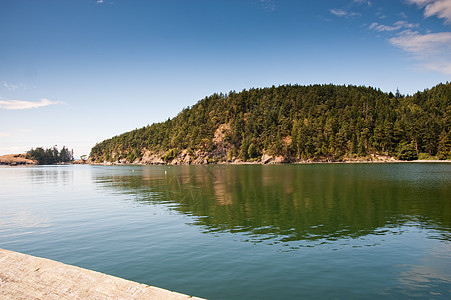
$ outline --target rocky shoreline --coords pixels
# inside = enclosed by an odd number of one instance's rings
[[[426,159],[409,161],[399,160],[394,157],[378,155],[369,155],[365,157],[347,158],[340,160],[321,159],[315,160],[291,160],[281,156],[273,156],[265,154],[260,158],[253,161],[243,161],[233,157],[231,161],[212,161],[206,156],[202,156],[192,159],[187,153],[181,152],[179,155],[171,160],[164,160],[161,155],[156,154],[146,153],[141,159],[137,159],[133,161],[129,161],[125,158],[114,162],[107,161],[99,162],[95,162],[90,159],[84,160],[76,160],[71,163],[63,163],[66,164],[75,164],[80,165],[84,164],[95,165],[205,165],[209,164],[228,165],[250,165],[289,164],[304,164],[327,163],[399,163],[406,162],[429,163],[451,163],[451,160],[444,160]],[[9,154],[0,156],[0,165],[9,166],[29,166],[38,164],[36,160],[27,159],[25,154]]]
[[[0,165],[18,166],[19,165],[36,165],[38,161],[29,159],[26,158],[26,154],[8,154],[10,155],[6,155],[0,156]]]
[[[180,152],[177,156],[169,160],[164,160],[162,153],[152,153],[148,151],[140,158],[130,161],[124,158],[116,161],[93,161],[89,159],[85,162],[86,164],[101,165],[205,165],[209,164],[228,165],[245,165],[258,164],[262,165],[277,164],[303,164],[326,163],[396,163],[407,162],[434,163],[451,162],[451,160],[444,160],[426,159],[410,161],[400,160],[392,156],[376,155],[372,154],[364,157],[345,158],[341,160],[324,159],[310,160],[295,160],[283,157],[284,156],[273,156],[266,154],[264,154],[259,158],[252,161],[243,161],[235,157],[234,157],[229,161],[219,161],[212,159],[205,153],[194,153],[194,155],[190,155],[186,150]]]
[[[22,153],[23,154],[12,154],[4,155],[0,156],[0,165],[9,166],[21,166],[38,165],[38,163],[36,160],[28,159],[26,158],[26,154]],[[76,160],[71,163],[58,163],[61,164],[84,164],[87,162],[84,160]]]

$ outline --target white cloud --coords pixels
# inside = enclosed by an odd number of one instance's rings
[[[359,14],[361,13],[351,12],[353,11],[348,11],[341,9],[329,9],[330,13],[336,16],[341,17],[353,17],[361,15]]]
[[[380,11],[379,11],[375,13],[375,16],[379,18],[380,19],[384,19],[388,17]]]
[[[381,32],[386,31],[388,32],[393,31],[397,31],[403,29],[411,29],[416,28],[420,25],[419,24],[415,24],[409,23],[406,21],[400,21],[396,22],[392,25],[386,25],[380,24],[375,22],[370,25],[369,28],[370,29]]]
[[[415,4],[419,7],[424,9],[424,16],[426,17],[430,17],[435,15],[443,19],[448,23],[451,23],[451,0],[407,0],[407,2],[411,4]]]
[[[38,102],[25,101],[17,100],[1,100],[1,97],[0,100],[0,109],[11,110],[17,110],[26,109],[37,108],[52,105],[60,104],[64,104],[64,102],[58,101],[51,101],[47,99],[42,99]]]
[[[22,84],[16,84],[10,83],[6,81],[3,81],[3,86],[9,90],[16,90],[20,88],[24,88],[26,87]]]
[[[372,2],[368,0],[353,0],[354,3],[361,4],[365,4],[369,6],[373,5],[372,4]]]
[[[425,55],[435,55],[446,49],[451,50],[451,32],[434,33],[424,34],[425,35],[408,30],[403,32],[398,36],[391,38],[389,41],[394,45],[401,48],[406,51],[418,54]]]
[[[99,4],[100,4],[104,3],[104,0],[97,0],[96,3]]]
[[[330,11],[332,14],[340,17],[348,15],[347,14],[347,12],[341,9],[330,9]]]
[[[415,31],[407,30],[394,37],[390,38],[389,42],[393,45],[411,54],[415,59],[419,61],[424,68],[431,70],[438,71],[442,73],[451,75],[451,32],[421,34]]]
[[[274,11],[276,9],[277,5],[273,0],[260,0],[260,3],[264,9],[270,11]]]

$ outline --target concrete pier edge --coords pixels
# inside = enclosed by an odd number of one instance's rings
[[[0,298],[3,299],[152,299],[185,300],[189,299],[196,300],[202,300],[202,299],[135,282],[98,272],[66,264],[48,259],[36,257],[0,248]]]

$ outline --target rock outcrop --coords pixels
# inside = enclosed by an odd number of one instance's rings
[[[9,154],[11,155],[6,155],[0,156],[0,165],[9,165],[13,166],[18,165],[32,165],[37,164],[37,161],[29,159],[26,158],[26,154]]]

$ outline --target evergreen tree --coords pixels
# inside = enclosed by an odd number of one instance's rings
[[[316,160],[341,160],[358,156],[363,157],[370,154],[378,154],[404,157],[409,156],[412,146],[417,157],[420,152],[443,158],[449,157],[449,145],[451,125],[451,84],[441,84],[412,96],[403,95],[397,90],[395,95],[370,87],[358,86],[314,85],[306,86],[292,85],[239,91],[226,94],[214,94],[201,100],[190,108],[185,108],[175,117],[164,122],[150,125],[111,138],[94,145],[89,156],[94,162],[126,160],[130,162],[141,157],[145,149],[159,155],[167,160],[175,153],[180,153],[186,149],[192,149],[193,159],[200,153],[208,153],[208,157],[214,158],[219,161],[229,161],[235,156],[244,161],[258,158],[263,152],[293,160],[303,159]],[[215,132],[221,126],[227,129],[219,145],[215,140]],[[40,151],[35,155],[56,157]]]

